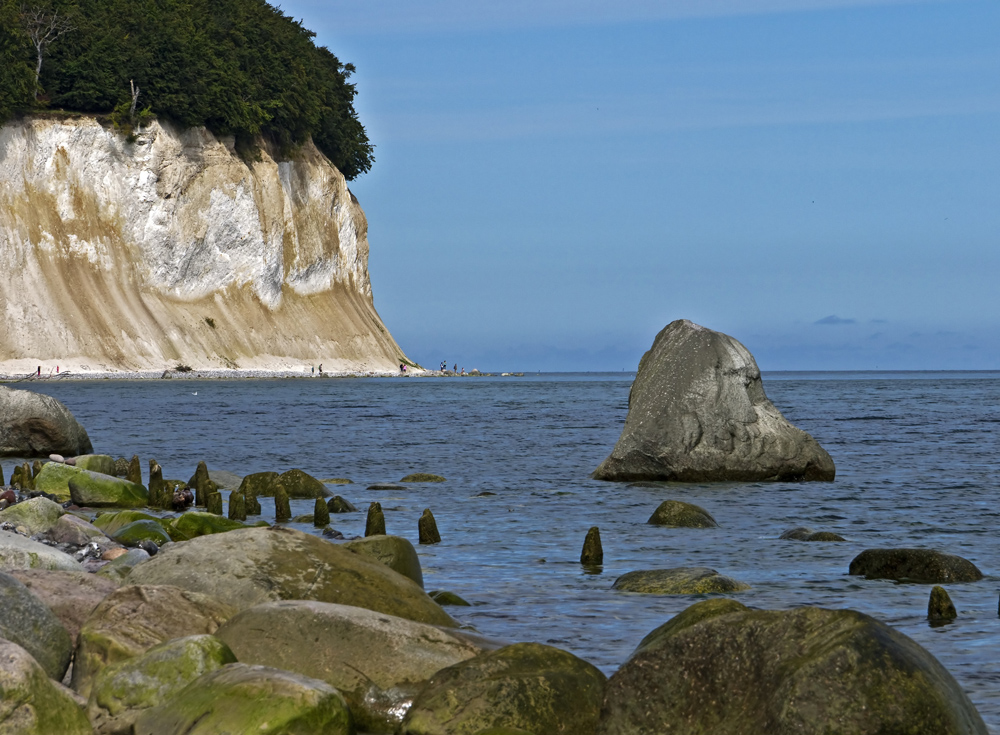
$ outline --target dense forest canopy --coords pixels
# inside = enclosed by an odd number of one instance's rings
[[[139,109],[187,126],[204,125],[218,135],[236,135],[237,145],[247,149],[261,135],[288,151],[310,137],[349,180],[371,168],[374,152],[354,108],[355,86],[348,81],[355,67],[342,63],[328,49],[314,45],[313,33],[263,0],[0,0],[0,123],[19,113],[55,108],[99,114],[117,111],[133,118]],[[133,86],[140,90],[133,105]],[[42,70],[35,81],[40,57]]]

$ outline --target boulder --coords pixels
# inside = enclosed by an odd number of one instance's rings
[[[56,615],[18,579],[9,574],[0,572],[0,637],[20,646],[30,653],[50,677],[60,682],[67,669],[72,655],[72,642],[71,637]]]
[[[447,480],[443,476],[427,473],[421,473],[420,472],[410,474],[402,478],[399,482],[404,483],[408,482],[413,483],[433,483],[444,482]]]
[[[94,519],[93,524],[108,536],[112,537],[117,534],[120,530],[137,521],[145,520],[162,523],[164,519],[158,517],[138,510],[123,510],[115,512],[103,512],[98,514]]]
[[[9,573],[26,586],[32,593],[54,613],[68,633],[71,640],[71,650],[75,649],[79,632],[83,624],[97,605],[118,587],[117,582],[82,571],[33,570],[15,570]]]
[[[423,583],[422,571],[418,555],[411,542],[402,537],[386,535],[374,535],[344,543],[343,547],[387,566],[400,574],[409,578],[422,587]]]
[[[216,596],[239,611],[264,602],[283,599],[308,599],[356,606],[435,625],[457,626],[456,622],[426,595],[419,585],[382,564],[315,536],[287,527],[248,528],[193,539],[185,543],[167,545],[156,556],[132,571],[128,582],[135,584],[167,584]]]
[[[41,543],[7,531],[0,531],[0,571],[8,571],[20,569],[47,569],[73,571],[83,571],[83,567],[74,558],[63,552]]]
[[[608,681],[599,731],[603,735],[668,732],[678,735],[768,733],[861,735],[869,733],[906,733],[910,735],[986,735],[986,728],[966,694],[939,662],[917,643],[879,621],[855,611],[805,607],[784,611],[751,610],[730,599],[714,599],[695,604],[647,636],[628,660]]]
[[[696,528],[716,528],[718,524],[709,512],[697,505],[673,500],[666,500],[659,505],[648,520],[648,524],[671,527]]]
[[[143,711],[161,704],[180,692],[183,688],[202,675],[236,662],[236,658],[228,646],[214,636],[203,634],[179,638],[157,645],[134,657],[106,667],[95,678],[88,703],[88,715],[95,728],[96,735],[114,735],[131,732],[136,719]]]
[[[111,476],[118,476],[116,461],[109,455],[88,454],[76,457],[74,466],[82,470],[87,470]]]
[[[200,677],[158,707],[143,711],[136,720],[133,735],[218,735],[222,733],[253,733],[257,735],[305,735],[314,733],[326,735],[352,735],[354,731],[350,712],[342,695],[325,682],[284,671],[265,667],[234,663]]]
[[[237,490],[240,486],[244,477],[235,473],[223,470],[209,470],[209,479],[215,483],[218,488],[230,491]]]
[[[450,735],[454,733],[474,733],[491,727],[506,726],[549,735],[582,735],[593,733],[598,721],[606,677],[597,668],[565,651],[536,643],[519,643],[492,651],[443,669],[434,674],[415,700],[397,732],[401,735]]]
[[[669,595],[682,595],[739,592],[751,589],[750,585],[720,574],[716,570],[705,567],[680,567],[678,568],[635,571],[627,573],[617,578],[613,585],[613,589],[628,592]]]
[[[95,677],[106,666],[134,657],[163,642],[186,636],[212,633],[235,613],[234,609],[210,596],[165,585],[130,585],[114,591],[95,608],[80,631],[72,675],[72,687],[84,697],[89,697]]]
[[[623,431],[610,456],[594,472],[595,479],[616,481],[661,480],[686,482],[834,480],[834,461],[810,435],[789,423],[765,395],[759,370],[751,353],[734,338],[681,319],[666,326],[655,339],[651,349],[643,356],[629,396],[629,409]]]
[[[261,604],[239,613],[218,629],[214,635],[230,646],[239,661],[284,669],[327,682],[343,694],[349,703],[359,729],[374,732],[392,732],[415,695],[430,676],[442,668],[470,658],[497,645],[454,629],[436,627],[356,607],[311,601],[279,601]]]
[[[144,548],[132,548],[115,556],[109,563],[104,565],[96,572],[97,576],[106,578],[121,584],[136,566],[149,560],[152,555]]]
[[[847,540],[838,534],[832,532],[818,531],[805,527],[798,527],[789,530],[781,534],[780,539],[787,540],[793,540],[811,542],[843,542]]]
[[[69,480],[79,476],[85,471],[73,465],[50,462],[44,465],[34,481],[37,490],[58,497],[60,502],[65,502],[70,500]]]
[[[92,446],[86,431],[60,401],[49,396],[24,390],[16,390],[0,386],[0,456],[45,457],[52,453],[75,455],[91,452]]]
[[[322,482],[299,469],[291,469],[280,475],[279,479],[290,498],[324,498],[332,494]]]
[[[462,606],[467,607],[472,605],[457,594],[446,590],[436,590],[428,593],[433,600],[440,605]]]
[[[44,497],[38,496],[21,502],[0,511],[0,523],[6,522],[16,526],[24,526],[30,535],[43,534],[49,531],[65,512],[60,505]]]
[[[33,657],[23,647],[0,638],[0,732],[21,735],[93,735],[93,730],[83,709],[76,701],[71,692],[49,678],[45,671]]]
[[[984,575],[972,562],[961,557],[930,549],[896,548],[892,549],[867,549],[852,560],[849,567],[849,574],[863,576],[869,579],[887,579],[903,582],[938,584],[970,582],[981,580]]]
[[[357,512],[358,508],[349,501],[338,495],[330,499],[327,504],[330,513],[342,513]]]
[[[167,530],[175,540],[185,540],[212,534],[222,533],[246,527],[244,523],[208,512],[189,511],[180,515],[169,524]]]
[[[73,546],[82,547],[93,541],[100,543],[106,543],[111,540],[101,530],[91,523],[72,514],[68,513],[61,516],[51,529],[46,532],[45,537],[57,544],[68,544]]]
[[[172,539],[160,522],[146,519],[134,521],[120,529],[113,537],[114,541],[126,547],[135,548],[143,541],[152,541],[159,546],[169,543]]]
[[[261,472],[247,475],[242,480],[238,490],[247,497],[273,497],[275,492],[275,486],[280,476],[277,472]]]
[[[83,470],[81,475],[70,478],[68,484],[72,501],[78,506],[98,508],[106,507],[133,508],[146,507],[149,499],[147,490],[141,485],[118,478]]]

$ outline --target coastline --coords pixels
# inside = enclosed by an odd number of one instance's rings
[[[324,379],[438,377],[522,377],[525,373],[497,373],[473,372],[462,374],[451,371],[429,370],[408,367],[406,373],[387,371],[326,371],[314,373],[308,370],[226,369],[212,369],[180,371],[174,369],[129,371],[117,370],[80,372],[64,371],[58,374],[0,374],[0,384],[21,384],[25,387],[32,384],[43,383],[103,380],[138,381],[157,380],[227,380],[278,379]]]

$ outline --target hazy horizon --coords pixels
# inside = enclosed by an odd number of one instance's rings
[[[375,306],[408,356],[429,368],[444,360],[472,370],[633,370],[658,331],[675,318],[687,318],[740,339],[765,370],[922,369],[990,369],[1000,366],[1000,326],[993,286],[1000,266],[1000,140],[1000,50],[995,41],[1000,4],[978,0],[699,0],[613,2],[471,3],[436,0],[417,6],[395,0],[366,5],[297,0],[280,4],[343,60],[357,65],[358,111],[376,147],[374,168],[350,186],[368,215]]]

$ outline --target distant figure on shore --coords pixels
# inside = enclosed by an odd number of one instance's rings
[[[464,365],[461,369],[460,375],[465,375]]]
[[[442,361],[439,369],[443,372],[444,370],[445,372],[447,368],[446,365],[446,361]]]
[[[453,367],[453,372],[457,372],[458,371],[458,367],[456,363]]]
[[[319,364],[318,368],[320,376],[321,375],[323,374],[323,368],[322,364]]]
[[[37,376],[40,377],[41,373],[41,366],[38,366],[37,371]]]
[[[311,373],[314,374],[315,374],[315,366],[311,366]]]

